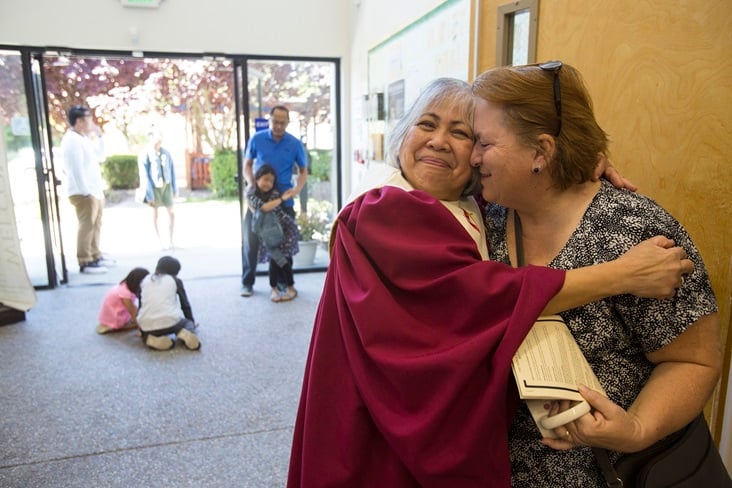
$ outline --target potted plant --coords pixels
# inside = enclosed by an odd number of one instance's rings
[[[300,252],[294,256],[294,264],[297,266],[311,266],[313,265],[317,248],[320,244],[328,241],[331,223],[331,219],[329,214],[330,202],[309,200],[308,204],[309,210],[307,213],[299,212],[296,216],[296,221],[300,235],[299,244]]]

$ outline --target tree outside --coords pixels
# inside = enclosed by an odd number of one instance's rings
[[[229,60],[177,59],[169,58],[116,58],[105,56],[68,56],[59,54],[44,56],[43,63],[52,139],[57,145],[67,127],[66,114],[69,107],[76,104],[87,105],[92,109],[96,122],[105,133],[118,132],[126,147],[118,152],[136,154],[145,146],[150,127],[166,120],[180,118],[185,134],[181,144],[186,159],[191,154],[207,154],[212,156],[218,150],[236,150],[236,113],[234,99],[233,62]],[[297,122],[289,128],[311,149],[333,149],[332,121],[334,68],[332,63],[265,61],[249,61],[248,97],[250,112],[254,117],[261,112],[266,115],[274,104],[283,103],[289,107]],[[20,64],[15,62],[0,70],[0,105],[4,110],[0,114],[7,128],[13,116],[27,117]],[[0,52],[0,65],[6,61]]]

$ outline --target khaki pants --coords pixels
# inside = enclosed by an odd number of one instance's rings
[[[77,258],[80,266],[90,263],[100,258],[102,254],[99,247],[100,243],[100,238],[104,200],[96,198],[90,195],[86,196],[78,195],[72,195],[68,198],[75,209],[78,221],[77,244]]]

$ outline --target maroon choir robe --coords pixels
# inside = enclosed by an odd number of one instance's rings
[[[518,270],[497,262],[482,261],[474,241],[444,205],[422,191],[407,192],[394,186],[368,191],[341,211],[332,241],[332,255],[314,325],[295,428],[287,487],[369,487],[373,488],[432,487],[510,487],[510,466],[507,443],[509,425],[518,400],[510,369],[512,356],[537,317],[563,284],[564,271],[529,266]]]

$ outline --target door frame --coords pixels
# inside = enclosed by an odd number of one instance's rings
[[[297,62],[332,63],[334,67],[333,93],[335,97],[333,123],[337,135],[333,163],[334,172],[333,176],[336,180],[336,191],[334,197],[335,208],[339,210],[342,206],[342,134],[341,71],[340,58],[304,57],[298,56],[237,55],[232,57],[234,64],[236,108],[237,112],[237,143],[239,147],[237,154],[237,178],[240,206],[240,215],[242,238],[242,276],[244,272],[244,248],[243,243],[245,233],[244,224],[244,219],[246,212],[244,197],[245,180],[243,170],[244,154],[247,143],[251,136],[252,119],[260,114],[253,115],[250,110],[251,102],[248,91],[249,81],[248,61]],[[317,265],[304,268],[294,268],[293,273],[320,272],[327,270],[327,265]],[[258,275],[266,274],[266,271],[257,271]],[[242,103],[246,94],[248,103]],[[240,123],[244,123],[244,128],[240,127]]]
[[[19,52],[21,57],[21,65],[30,131],[31,145],[34,153],[37,190],[44,242],[47,284],[33,286],[37,289],[51,289],[68,281],[60,224],[58,193],[57,188],[59,181],[56,177],[53,161],[50,126],[48,122],[47,102],[43,72],[42,49],[38,48],[0,46],[0,49]]]

